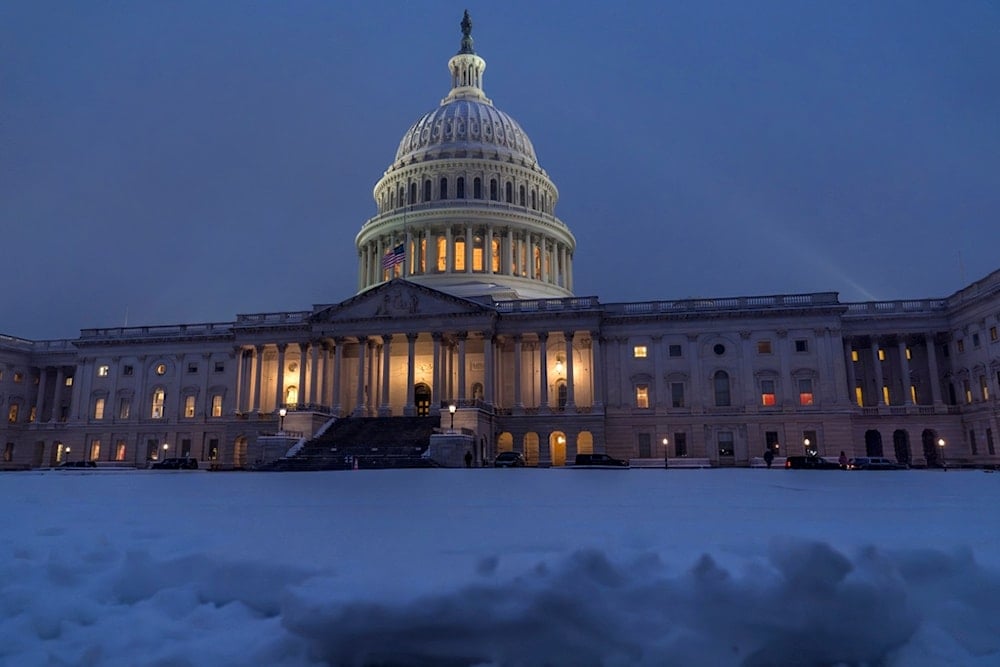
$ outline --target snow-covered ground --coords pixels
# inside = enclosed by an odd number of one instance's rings
[[[5,665],[633,665],[999,665],[1000,653],[1000,475],[976,471],[596,470],[476,469],[307,473],[110,472],[56,471],[0,474],[0,664]]]

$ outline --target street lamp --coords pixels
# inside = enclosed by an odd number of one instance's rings
[[[71,451],[71,448],[67,446],[67,447],[64,448],[65,460],[69,462],[69,455]]]
[[[163,459],[167,459],[167,453],[169,448],[169,444],[165,443],[162,445],[163,455]]]
[[[811,442],[809,438],[805,438],[803,441],[805,451],[807,455],[811,455],[811,453],[810,446]]]
[[[456,404],[450,404],[448,408],[451,418],[450,430],[453,431],[454,429],[454,418],[457,408]]]
[[[942,438],[938,438],[937,444],[939,448],[940,454],[940,465],[945,472],[947,468],[944,455],[944,448],[946,445],[946,441]]]
[[[279,434],[283,434],[283,425],[284,419],[287,414],[287,408],[280,408],[278,412],[279,416]]]

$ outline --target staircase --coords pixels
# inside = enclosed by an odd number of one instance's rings
[[[440,423],[438,417],[397,417],[363,418],[350,417],[338,420],[322,435],[308,442],[292,457],[277,459],[258,469],[270,471],[306,471],[360,469],[415,468],[437,467],[434,463],[420,456],[426,451],[431,436]]]

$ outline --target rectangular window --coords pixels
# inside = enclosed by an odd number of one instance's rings
[[[984,374],[979,377],[982,398],[984,401],[989,399],[989,390],[986,377]]]
[[[15,371],[13,375],[13,380],[15,384],[19,384],[23,382],[23,377],[24,377],[23,373],[19,371]]]
[[[189,362],[187,366],[187,373],[192,374],[197,374],[199,369],[198,363],[194,362]]]
[[[883,397],[883,401],[885,405],[891,405],[891,399],[889,387],[887,385],[883,385],[882,390]]]
[[[212,396],[212,417],[222,417],[222,403],[223,399],[222,395],[217,394]]]
[[[905,349],[905,356],[907,360],[911,360],[912,358],[911,348],[907,347]]]
[[[158,456],[158,444],[157,440],[153,439],[147,439],[146,461],[150,461],[155,460]]]
[[[64,382],[64,386],[69,387],[73,386],[73,379],[75,379],[71,376],[67,377],[66,377]]]
[[[105,402],[105,398],[102,397],[95,399],[94,412],[93,416],[95,420],[104,420]]]
[[[684,383],[680,382],[673,382],[671,385],[671,393],[672,407],[677,408],[682,408],[685,406],[684,387]]]
[[[19,408],[19,404],[13,404],[9,406],[8,415],[8,423],[16,423],[18,418]]]
[[[970,405],[973,401],[973,397],[969,380],[963,380],[963,387],[965,398],[966,403]]]
[[[688,453],[686,442],[686,433],[680,432],[682,433],[674,433],[673,437],[674,441],[674,455],[677,457],[686,457]]]
[[[964,352],[964,340],[958,340],[956,346],[957,344],[957,350],[960,354]]]
[[[208,442],[208,454],[207,458],[214,461],[218,459],[219,451],[219,439],[210,439]]]
[[[971,454],[978,455],[978,448],[976,438],[975,430],[969,429],[969,438]]]
[[[216,361],[214,364],[214,373],[223,373],[225,370],[225,363],[222,361]]]
[[[126,398],[121,398],[119,405],[119,418],[123,420],[127,420],[130,415],[130,399]]]
[[[185,404],[184,413],[186,418],[193,418],[195,415],[195,396],[186,396],[185,399]]]
[[[649,458],[652,456],[651,445],[651,437],[649,433],[640,433],[638,436],[638,454],[639,458]]]
[[[649,409],[649,402],[648,385],[643,384],[641,385],[636,385],[635,390],[636,407],[642,409]]]
[[[8,463],[13,461],[14,447],[14,443],[7,442],[4,448],[3,461]]]
[[[911,385],[910,388],[911,401],[915,404],[918,404],[916,389],[916,385]]]
[[[107,377],[110,371],[110,367],[107,365],[102,365],[98,367],[97,375],[100,377]]]
[[[682,357],[682,346],[678,344],[672,344],[668,346],[668,353],[669,357],[673,358]]]
[[[812,406],[814,401],[813,392],[813,386],[812,379],[808,378],[798,379],[799,399],[800,405],[805,406]]]
[[[160,389],[154,390],[151,408],[151,418],[155,419],[159,419],[163,418],[165,394],[164,390]]]
[[[132,376],[134,373],[134,369],[132,365],[124,365],[122,368],[122,374],[125,376]]]
[[[795,352],[808,352],[808,341],[804,339],[798,339],[794,341],[795,347]]]
[[[988,452],[990,456],[995,456],[995,448],[992,428],[988,427],[986,430],[986,437]]]
[[[997,326],[992,326],[989,330],[990,336],[990,340],[994,342],[1000,340],[1000,334],[998,334],[998,330]]]
[[[633,358],[647,358],[647,347],[644,345],[638,345],[633,347]]]
[[[116,444],[115,459],[113,460],[121,462],[126,460],[126,454],[127,448],[125,440],[119,440]]]
[[[858,362],[860,357],[859,356],[859,352],[856,350],[852,349],[851,352],[851,358],[852,362]]]
[[[35,422],[37,414],[36,415],[37,410],[37,406],[31,406],[29,413],[28,420],[29,424]]]
[[[761,404],[764,406],[773,406],[776,404],[775,385],[774,380],[761,380]]]
[[[191,439],[181,439],[181,451],[180,456],[186,458],[191,456]]]
[[[88,460],[92,461],[96,461],[100,460],[101,445],[101,441],[98,439],[96,439],[91,441],[89,456]]]
[[[762,340],[757,342],[757,350],[758,354],[764,355],[772,353],[772,346],[770,340]]]
[[[2,369],[0,369],[0,382],[2,382],[3,381],[4,373]]]
[[[817,455],[819,450],[816,431],[812,430],[803,431],[803,446],[806,454]]]
[[[733,433],[728,431],[723,431],[718,433],[718,453],[720,457],[734,457],[734,442]]]
[[[879,361],[885,361],[886,356],[885,354],[885,350],[883,349],[878,349],[878,357]]]
[[[980,345],[980,338],[978,333],[973,333],[972,336],[972,340],[974,348],[978,348]]]

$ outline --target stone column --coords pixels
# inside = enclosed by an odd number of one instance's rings
[[[416,416],[415,397],[415,344],[418,337],[418,333],[407,333],[407,374],[406,403],[404,407],[404,416]]]
[[[486,229],[486,234],[484,238],[484,256],[485,260],[484,265],[485,272],[488,276],[493,274],[493,243],[494,231],[492,225],[488,225]]]
[[[74,368],[71,395],[70,419],[79,419],[79,409],[81,402],[81,395],[85,363],[83,358],[77,359],[77,364]]]
[[[318,400],[321,402],[321,398],[318,399],[318,388],[322,385],[319,367],[319,355],[320,341],[314,340],[310,343],[311,361],[311,368],[309,394],[308,401],[311,407],[317,405]]]
[[[856,374],[853,358],[853,349],[852,344],[849,340],[844,342],[844,351],[843,355],[846,361],[847,380],[848,384],[849,399],[852,405],[857,405],[856,394],[857,383]]]
[[[263,359],[264,345],[258,344],[254,346],[254,375],[253,402],[249,412],[262,413],[262,404],[261,402],[262,392],[261,388],[262,382]]]
[[[540,388],[539,413],[547,413],[550,411],[548,390],[547,365],[547,343],[548,333],[543,332],[538,334],[538,338],[540,343],[540,361],[539,365],[540,375]]]
[[[390,382],[391,376],[390,371],[391,343],[393,336],[390,334],[384,334],[381,336],[383,343],[382,382],[382,389],[381,404],[378,411],[379,417],[386,417],[391,416],[390,387]]]
[[[928,363],[930,378],[932,401],[934,405],[941,405],[940,380],[936,352],[936,348],[933,334],[925,333],[924,336],[928,357]]]
[[[367,352],[368,338],[363,336],[357,336],[358,348],[358,369],[356,381],[356,403],[353,411],[352,416],[359,417],[365,416],[365,359]]]
[[[877,396],[876,405],[886,405],[885,400],[885,395],[883,389],[884,383],[882,367],[882,363],[879,357],[879,343],[874,337],[872,340],[872,355],[876,380],[876,390]]]
[[[287,347],[287,343],[279,343],[277,346],[277,366],[275,392],[275,400],[274,411],[276,414],[284,402],[284,382],[285,360],[285,355]]]
[[[212,371],[211,366],[212,353],[208,352],[202,353],[200,396],[200,400],[196,401],[196,416],[203,418],[211,414],[211,398],[208,394],[209,375]]]
[[[457,398],[461,406],[466,398],[466,343],[468,335],[466,331],[457,333],[458,347],[458,360],[457,379],[458,385]]]
[[[777,335],[776,348],[779,355],[781,379],[781,405],[783,410],[794,410],[798,402],[797,391],[789,368],[790,350],[791,344],[788,339],[788,334],[787,330],[778,330]]]
[[[473,235],[472,228],[470,223],[466,223],[465,236],[465,273],[473,273],[473,266],[472,262],[473,256]]]
[[[574,332],[568,331],[564,333],[565,346],[566,366],[567,396],[566,409],[569,412],[575,412],[575,396],[574,373],[574,351],[573,346]]]
[[[501,273],[508,275],[514,275],[514,243],[513,228],[508,225],[506,237],[506,244],[504,263],[506,267],[501,267],[502,269]]]
[[[747,330],[741,330],[738,332],[740,339],[740,353],[741,381],[743,398],[742,402],[747,410],[757,410],[758,400],[757,400],[751,360],[752,358],[752,347],[750,339],[753,332]],[[737,405],[738,401],[732,401],[732,405]]]
[[[343,416],[342,391],[342,378],[343,356],[346,339],[342,337],[336,337],[334,340],[334,353],[333,378],[331,386],[331,401],[333,414],[338,417]]]
[[[56,383],[54,389],[54,395],[50,421],[55,422],[59,422],[61,418],[61,407],[62,391],[65,384],[65,368],[61,365],[56,368]],[[114,398],[114,387],[118,369],[114,364],[112,368],[115,374],[112,378],[112,393],[109,398],[109,404],[113,404]]]
[[[35,409],[35,423],[42,423],[46,421],[43,414],[44,406],[45,393],[47,382],[47,367],[41,366],[39,369],[39,379],[38,388],[36,396]],[[93,417],[89,412],[88,406],[88,417]]]
[[[142,355],[137,358],[137,371],[139,375],[136,394],[135,396],[136,404],[130,412],[130,420],[136,421],[150,418],[151,413],[149,399],[147,392],[149,370],[146,363],[146,356]]]
[[[540,280],[544,283],[548,283],[548,271],[547,262],[549,250],[548,249],[548,241],[543,235],[539,239],[539,253],[540,275]]]
[[[494,406],[495,378],[494,343],[494,337],[492,332],[483,332],[484,366],[484,401],[487,405]]]
[[[907,350],[907,344],[905,338],[900,338],[897,345],[901,368],[904,397],[904,404],[908,406],[914,405],[912,397],[911,388],[912,384],[910,376],[910,368],[909,361],[906,354]]]
[[[514,378],[514,414],[522,414],[524,407],[522,397],[522,336],[518,334],[513,335],[514,345],[514,357],[513,362]]]
[[[367,374],[367,395],[365,403],[365,412],[366,416],[376,416],[377,396],[379,389],[377,382],[377,370],[378,360],[376,348],[377,344],[375,338],[368,339],[366,352]]]
[[[430,413],[435,416],[440,414],[441,392],[441,384],[443,381],[441,370],[441,342],[442,334],[438,332],[432,332],[433,347],[432,360],[432,375],[431,400]]]
[[[600,339],[600,335],[598,331],[591,331],[591,364],[593,407],[594,411],[603,409],[603,392],[602,388],[603,366],[603,357],[601,352]]]
[[[445,228],[446,247],[445,268],[445,273],[454,273],[454,260],[455,250],[453,242],[452,229],[450,225]]]

